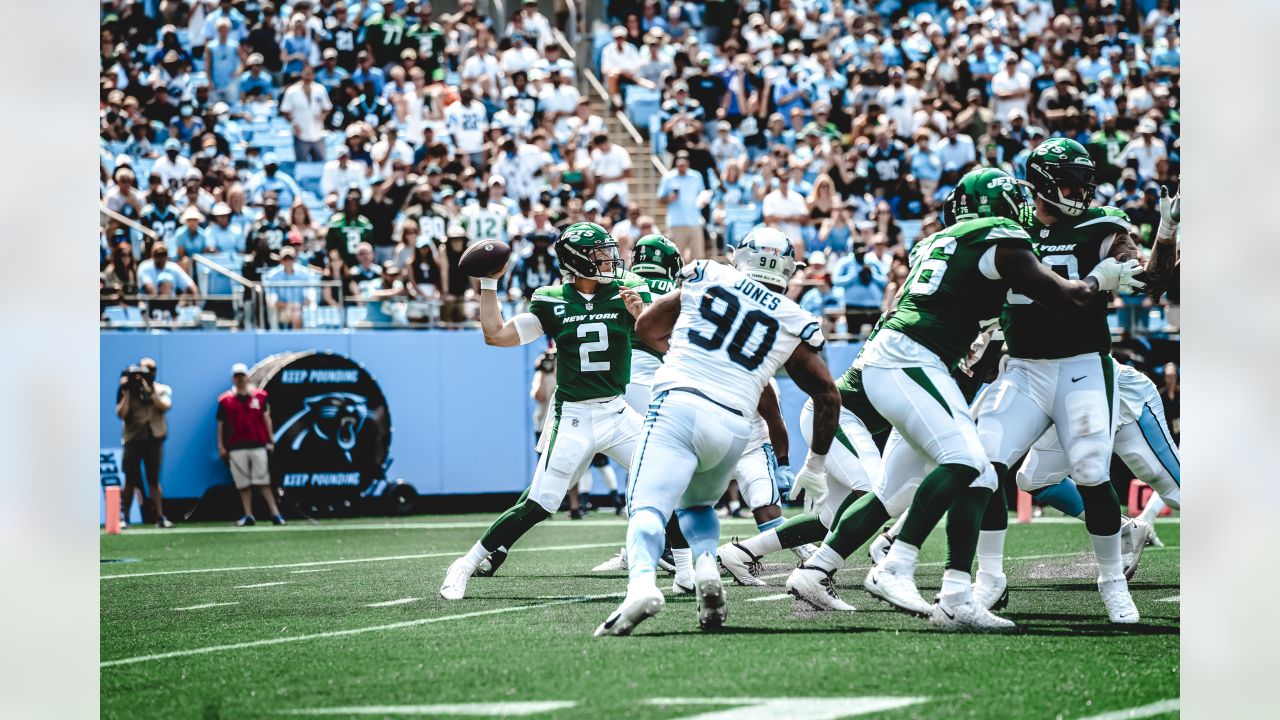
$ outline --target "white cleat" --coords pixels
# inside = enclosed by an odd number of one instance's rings
[[[1098,587],[1111,622],[1119,624],[1135,624],[1139,622],[1140,616],[1129,591],[1127,584],[1127,580],[1122,577],[1111,580],[1098,579]]]
[[[720,563],[729,573],[737,584],[745,586],[766,586],[765,582],[755,577],[762,572],[761,557],[754,555],[737,541],[734,537],[730,543],[723,545],[717,549],[717,555]]]
[[[929,617],[932,612],[932,606],[924,600],[917,589],[912,576],[896,573],[892,567],[883,564],[874,567],[869,571],[864,581],[864,587],[872,596],[884,601],[902,611],[922,617]]]
[[[464,598],[468,581],[475,569],[467,564],[465,558],[460,558],[452,563],[449,567],[439,593],[442,598],[448,600],[459,600]]]
[[[868,553],[874,566],[879,565],[887,555],[893,542],[893,538],[886,533],[881,533],[872,542],[868,548]]]
[[[594,636],[628,636],[639,623],[655,615],[663,609],[665,602],[664,595],[653,585],[634,594],[629,593],[617,609],[594,632]]]
[[[997,611],[1007,606],[1009,595],[1007,587],[1007,579],[1005,575],[997,576],[993,574],[979,571],[972,587],[974,599],[981,607],[993,611]]]
[[[792,571],[786,582],[787,592],[803,602],[820,611],[839,611],[848,612],[855,611],[854,607],[841,599],[835,590],[834,571],[827,571],[814,567],[806,567],[802,565]]]
[[[722,627],[727,615],[725,595],[718,567],[714,558],[708,552],[697,559],[693,578],[697,597],[699,626],[704,630],[716,630]]]
[[[607,572],[628,570],[628,566],[625,548],[622,548],[611,558],[597,565],[590,570],[593,572]]]
[[[1132,579],[1138,570],[1139,562],[1153,532],[1152,526],[1144,521],[1136,519],[1128,519],[1122,529],[1122,556],[1125,562],[1124,567],[1124,573],[1126,580]]]
[[[791,550],[802,563],[808,560],[817,552],[818,548],[813,543],[808,543],[791,548]]]
[[[1149,539],[1148,541],[1149,545],[1156,547],[1164,547],[1164,543],[1158,536],[1155,529],[1154,524],[1152,524]]]
[[[674,596],[678,596],[691,594],[695,592],[695,588],[692,577],[685,577],[677,576],[673,579],[671,593]]]
[[[929,619],[933,625],[949,632],[1009,632],[1016,631],[1017,625],[1011,621],[994,615],[979,603],[972,592],[961,592],[949,594],[940,594],[932,607]]]

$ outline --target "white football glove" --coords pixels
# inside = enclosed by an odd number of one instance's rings
[[[807,501],[816,506],[824,500],[828,492],[827,479],[825,468],[825,455],[816,455],[810,452],[807,456],[803,467],[796,476],[788,499],[794,502],[802,491],[806,491]]]
[[[1170,196],[1167,186],[1161,186],[1159,203],[1160,217],[1160,223],[1156,239],[1165,240],[1173,238],[1177,233],[1180,221],[1180,194]]]
[[[1134,278],[1136,274],[1142,270],[1142,266],[1135,258],[1121,262],[1109,257],[1103,260],[1091,271],[1087,277],[1093,277],[1098,284],[1098,290],[1128,292],[1145,287],[1145,283]]]

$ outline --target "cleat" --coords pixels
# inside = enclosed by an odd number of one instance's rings
[[[886,602],[904,612],[926,618],[932,614],[932,606],[923,599],[915,585],[913,577],[895,572],[892,567],[882,565],[871,568],[864,581],[864,587],[873,597]]]
[[[622,547],[614,556],[592,568],[591,572],[608,572],[624,570],[628,569],[626,550]]]
[[[716,562],[711,554],[703,554],[696,562],[693,578],[697,597],[699,626],[704,630],[716,630],[722,627],[727,615],[727,610],[724,590]]]
[[[817,547],[811,543],[807,543],[790,549],[800,561],[801,564],[811,558],[817,551]]]
[[[572,520],[582,520],[584,516],[583,512],[580,508],[576,508],[569,511],[569,518]]]
[[[673,554],[670,548],[666,548],[661,556],[657,559],[657,567],[669,573],[675,574],[677,571]]]
[[[1139,622],[1140,616],[1128,589],[1127,580],[1122,577],[1112,580],[1098,580],[1098,587],[1111,622],[1119,624],[1135,624]]]
[[[254,517],[250,515],[245,515],[235,522],[236,526],[242,527],[251,526],[255,525],[256,521]]]
[[[459,600],[464,598],[468,580],[474,571],[474,568],[468,566],[464,557],[460,558],[452,563],[447,571],[439,593],[442,598],[448,600]]]
[[[722,545],[716,552],[720,563],[729,573],[738,585],[749,586],[766,586],[765,582],[755,577],[762,572],[761,557],[754,555],[740,544],[735,536],[728,544]]]
[[[887,532],[881,534],[872,542],[868,548],[868,554],[872,561],[873,565],[879,565],[887,555],[893,542],[894,538],[889,536]]]
[[[654,585],[633,595],[630,592],[617,609],[594,631],[594,636],[625,636],[630,634],[636,625],[660,612],[666,603],[661,592]]]
[[[962,593],[940,594],[932,607],[929,619],[933,625],[949,632],[1012,632],[1017,630],[1016,624],[1011,621],[992,614],[977,601],[972,592],[960,592]]]
[[[492,552],[487,556],[473,572],[471,576],[478,577],[489,577],[495,575],[500,566],[504,563],[507,557],[507,551],[500,549]]]
[[[848,612],[855,611],[855,608],[842,600],[837,593],[834,578],[835,571],[825,571],[820,568],[801,565],[792,571],[786,582],[787,592],[815,609],[822,611],[837,611]]]
[[[282,514],[278,514],[272,518],[273,524],[277,526],[284,526],[287,524],[285,519]]]
[[[1141,557],[1150,539],[1153,529],[1151,525],[1141,520],[1133,519],[1127,521],[1122,531],[1122,556],[1125,561],[1124,568],[1124,575],[1127,580],[1132,579],[1137,571]]]
[[[162,515],[156,523],[156,527],[159,529],[168,529],[174,527],[174,523],[164,517]]]
[[[673,579],[671,591],[672,596],[686,595],[694,593],[696,588],[691,577],[684,578],[677,577]]]
[[[982,607],[993,612],[1007,607],[1009,595],[1006,576],[1002,575],[997,576],[990,573],[979,571],[976,580],[972,585],[973,599]]]
[[[1158,536],[1155,529],[1154,524],[1152,524],[1150,534],[1148,540],[1148,544],[1155,547],[1164,547],[1164,543]]]

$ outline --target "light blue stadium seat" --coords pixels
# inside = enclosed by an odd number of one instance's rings
[[[111,326],[125,327],[140,326],[145,325],[142,313],[138,307],[132,306],[109,306],[104,311],[104,317]]]
[[[659,112],[661,105],[661,94],[660,90],[641,87],[637,85],[629,85],[624,88],[626,112],[628,118],[638,129],[647,130],[650,126],[650,120]]]
[[[350,327],[355,324],[367,321],[367,308],[362,305],[346,306],[346,318],[347,326]]]
[[[292,176],[304,192],[309,192],[318,196],[320,192],[320,182],[324,166],[324,162],[301,162],[294,164]]]
[[[316,307],[304,307],[302,313],[304,328],[340,328],[342,316],[338,307],[327,305],[320,305]]]

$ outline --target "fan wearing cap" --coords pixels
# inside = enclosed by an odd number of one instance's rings
[[[293,245],[286,245],[279,250],[280,264],[263,274],[262,283],[267,295],[268,302],[275,311],[275,326],[280,328],[301,329],[303,325],[302,308],[314,308],[317,304],[318,288],[313,283],[321,279],[305,265],[298,262],[297,251]]]
[[[348,264],[353,264],[356,260],[356,248],[363,243],[371,243],[373,236],[373,226],[369,218],[361,213],[363,192],[359,184],[354,183],[348,185],[345,189],[340,210],[332,215],[326,229],[326,251],[336,249],[341,253]]]
[[[285,525],[285,521],[278,508],[272,491],[269,468],[269,453],[274,450],[274,433],[267,392],[249,381],[249,369],[245,363],[235,363],[231,369],[233,386],[217,397],[217,448],[219,457],[227,462],[233,482],[238,491],[243,511],[242,517],[237,521],[236,526],[251,526],[255,524],[252,505],[252,488],[257,487],[276,525]]]
[[[532,116],[518,107],[518,91],[513,87],[508,86],[502,90],[503,107],[493,115],[493,125],[502,129],[504,134],[522,140],[528,136],[533,130]]]
[[[623,106],[622,86],[626,84],[638,84],[644,87],[649,87],[653,84],[635,75],[643,61],[636,46],[627,41],[627,29],[618,25],[611,30],[612,42],[601,51],[600,68],[605,77],[608,89],[610,102],[614,108],[619,109]]]
[[[1037,109],[1045,119],[1048,129],[1052,132],[1063,128],[1069,111],[1080,113],[1084,110],[1083,96],[1075,86],[1074,74],[1068,68],[1058,68],[1053,74],[1054,85],[1043,91],[1037,104]]]
[[[194,296],[196,292],[195,284],[188,273],[176,263],[170,262],[168,246],[162,242],[157,242],[152,246],[151,257],[139,263],[137,271],[137,284],[144,294],[153,295],[158,292],[160,275],[167,273],[172,279],[175,291],[180,294],[188,294]]]
[[[245,69],[240,75],[237,81],[237,86],[241,101],[246,102],[255,91],[262,95],[267,95],[275,87],[275,82],[271,73],[265,65],[263,53],[251,52],[245,62]],[[272,30],[271,42],[275,43],[274,29]]]
[[[175,234],[174,241],[177,252],[178,261],[188,272],[192,271],[190,256],[201,253],[212,252],[207,233],[202,226],[207,218],[197,208],[188,206],[181,214],[179,220],[182,226]]]
[[[481,279],[480,319],[486,344],[502,347],[522,346],[544,337],[554,341],[558,351],[556,400],[540,439],[541,460],[528,492],[492,524],[470,551],[450,565],[439,592],[447,600],[462,600],[471,576],[492,553],[506,553],[526,532],[558,510],[571,484],[586,470],[595,453],[604,453],[625,468],[630,466],[642,419],[622,398],[630,378],[631,340],[636,321],[649,299],[648,289],[638,277],[626,276],[618,245],[605,229],[592,223],[578,223],[566,228],[554,247],[566,283],[535,290],[527,312],[504,320],[497,291],[498,276]]]
[[[245,246],[245,228],[231,223],[232,211],[231,207],[225,202],[217,202],[211,210],[212,221],[206,231],[207,235],[206,242],[215,252],[224,253],[237,253],[242,252]]]
[[[706,115],[705,109],[695,100],[690,97],[688,83],[683,80],[676,80],[671,87],[671,97],[662,104],[659,117],[661,124],[662,131],[670,135],[682,134],[694,130],[700,130]]]
[[[297,184],[292,177],[280,170],[280,163],[279,156],[273,151],[267,151],[262,158],[262,170],[252,175],[246,185],[246,193],[253,204],[261,204],[263,198],[267,192],[274,192],[281,206],[291,206],[295,198],[300,197],[301,192]]]
[[[1149,180],[1157,177],[1156,166],[1157,162],[1168,157],[1167,149],[1163,140],[1157,135],[1158,127],[1156,120],[1149,116],[1143,118],[1137,125],[1137,136],[1130,141],[1121,152],[1117,161],[1122,164],[1132,162],[1136,163],[1138,175],[1144,180]]]
[[[342,201],[340,195],[353,185],[361,189],[362,195],[367,195],[369,190],[369,178],[368,167],[362,162],[350,158],[350,148],[344,144],[337,147],[334,153],[335,158],[325,163],[322,173],[320,184],[321,193],[326,203],[332,207],[337,207]]]
[[[161,182],[176,190],[181,186],[192,169],[191,161],[182,155],[182,143],[176,138],[171,137],[164,142],[163,147],[164,155],[156,160],[152,167],[152,173],[160,177]]]

